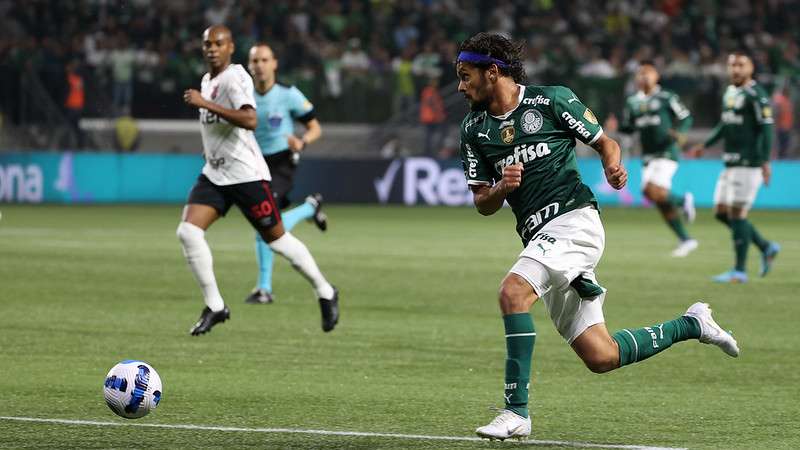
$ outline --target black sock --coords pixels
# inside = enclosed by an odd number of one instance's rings
[[[721,213],[715,213],[715,219],[727,226],[730,227],[730,221],[727,214]]]

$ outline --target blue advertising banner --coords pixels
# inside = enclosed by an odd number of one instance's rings
[[[0,154],[0,202],[43,203],[111,203],[124,202],[183,203],[203,166],[201,155],[171,154],[145,154],[20,152]],[[459,161],[417,157],[390,160],[380,159],[346,160],[320,159],[303,159],[300,164],[292,197],[297,201],[312,192],[321,192],[329,202],[459,206],[472,204],[472,196],[467,188]],[[596,194],[602,206],[638,206],[647,205],[640,192],[641,162],[638,158],[625,161],[630,173],[629,185],[621,191],[615,191],[606,185],[600,161],[596,159],[579,159],[579,166],[583,178]],[[773,180],[770,186],[762,187],[756,201],[756,208],[800,209],[800,161],[775,161],[773,165]],[[722,162],[709,160],[683,160],[673,180],[673,189],[677,192],[693,191],[698,207],[712,206],[714,187],[718,176],[723,167]]]
[[[202,156],[194,155],[159,154],[65,153],[28,152],[21,153],[0,154],[0,202],[17,202],[38,203],[43,202],[72,203],[147,202],[170,203],[184,201],[203,164]]]

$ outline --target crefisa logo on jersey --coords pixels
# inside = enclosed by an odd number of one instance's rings
[[[529,109],[523,113],[521,120],[521,127],[523,131],[527,134],[532,134],[538,132],[542,128],[543,122],[543,116],[538,110],[534,109]]]
[[[548,98],[544,97],[541,95],[537,95],[536,97],[523,99],[523,104],[526,105],[539,105],[541,104],[546,105],[550,105],[551,100]]]

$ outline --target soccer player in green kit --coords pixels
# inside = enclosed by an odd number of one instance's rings
[[[736,52],[729,55],[727,67],[731,83],[723,94],[721,120],[705,143],[695,147],[692,151],[696,154],[720,140],[724,141],[723,159],[725,168],[718,178],[714,194],[715,218],[731,229],[735,255],[734,269],[713,277],[714,281],[722,283],[747,283],[746,264],[747,253],[751,241],[758,247],[762,254],[760,276],[764,276],[770,271],[773,262],[780,249],[779,245],[764,238],[746,218],[762,183],[769,185],[771,174],[770,157],[773,132],[773,122],[769,96],[753,78],[754,67],[751,58],[743,52]]]
[[[628,175],[621,162],[619,144],[604,134],[593,113],[567,88],[559,86],[523,86],[522,47],[499,34],[479,33],[461,44],[456,66],[460,92],[464,94],[472,109],[461,125],[461,156],[467,181],[473,193],[475,206],[482,215],[495,214],[507,200],[517,220],[516,228],[525,248],[501,284],[499,294],[507,351],[504,386],[505,407],[489,424],[476,429],[477,435],[491,439],[524,438],[531,433],[528,405],[531,362],[536,333],[529,309],[541,297],[556,328],[592,372],[602,373],[643,360],[667,348],[674,343],[690,339],[719,346],[727,355],[738,356],[736,340],[714,322],[708,304],[697,302],[678,318],[648,327],[624,329],[611,335],[605,327],[602,309],[606,291],[597,281],[594,271],[603,251],[605,237],[594,194],[581,180],[574,151],[577,139],[591,146],[600,154],[608,183],[616,189],[624,188]]]
[[[697,248],[698,242],[690,237],[685,228],[678,211],[679,207],[688,221],[693,222],[696,214],[694,206],[693,195],[689,192],[679,195],[672,190],[672,178],[678,167],[679,146],[685,142],[686,131],[691,127],[692,119],[690,112],[680,101],[677,95],[660,87],[658,83],[659,75],[653,63],[648,61],[642,61],[635,77],[639,92],[627,98],[619,131],[626,133],[639,132],[644,168],[642,174],[643,195],[656,205],[665,221],[679,239],[679,244],[672,252],[673,257],[684,257]]]

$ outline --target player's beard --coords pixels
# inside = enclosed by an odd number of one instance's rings
[[[734,75],[736,76],[731,76],[731,84],[738,87],[743,85],[747,79],[747,77],[743,75]]]
[[[484,76],[482,74],[482,84],[480,88],[476,90],[476,98],[470,100],[470,110],[476,112],[485,111],[488,109],[490,102],[490,97],[487,91],[486,86],[486,81]]]

